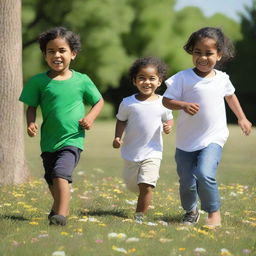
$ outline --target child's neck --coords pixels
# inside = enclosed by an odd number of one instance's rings
[[[209,72],[202,72],[196,68],[194,68],[193,71],[199,76],[203,78],[207,78],[214,77],[216,75],[216,71],[213,69]]]
[[[139,93],[135,95],[136,99],[140,101],[153,101],[157,99],[158,99],[159,96],[156,94],[155,93],[150,95],[147,95]]]
[[[47,74],[48,76],[54,80],[66,80],[71,78],[72,76],[72,71],[68,69],[69,70],[66,70],[62,72],[57,72],[53,70],[48,71]]]

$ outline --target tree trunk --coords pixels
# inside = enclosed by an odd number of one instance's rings
[[[21,15],[21,0],[0,0],[0,184],[15,184],[24,182],[28,177],[27,167],[25,161],[24,138],[23,105],[18,99],[22,89],[22,48]]]

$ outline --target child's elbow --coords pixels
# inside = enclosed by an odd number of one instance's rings
[[[104,105],[104,99],[102,97],[98,102],[99,104]]]
[[[168,105],[169,99],[165,97],[163,97],[162,102],[162,103],[164,107],[168,108],[168,107],[169,103]]]
[[[104,103],[105,103],[103,98],[99,99],[99,100],[94,106],[98,105],[96,106],[102,109],[104,105]]]

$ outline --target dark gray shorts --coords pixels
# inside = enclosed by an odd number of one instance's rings
[[[53,185],[53,178],[62,178],[66,180],[70,183],[72,183],[72,173],[78,162],[80,158],[80,154],[82,150],[76,147],[72,146],[68,146],[54,152],[43,152],[41,155],[43,161],[43,165],[45,170],[45,174],[44,177],[46,181],[49,185]]]

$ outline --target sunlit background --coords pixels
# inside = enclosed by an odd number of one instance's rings
[[[23,66],[24,82],[34,74],[46,71],[47,67],[44,62],[37,44],[37,36],[43,31],[55,26],[64,26],[80,34],[82,41],[82,50],[71,67],[76,70],[89,75],[101,91],[107,103],[103,115],[105,119],[113,117],[122,98],[132,94],[135,90],[127,77],[128,70],[132,62],[140,56],[152,55],[161,58],[167,63],[169,68],[168,75],[171,75],[180,70],[191,67],[191,58],[182,48],[190,34],[194,31],[205,26],[216,26],[222,28],[225,34],[231,38],[235,45],[237,53],[235,59],[224,67],[224,71],[228,73],[236,89],[236,93],[249,119],[255,123],[254,101],[256,94],[256,79],[254,75],[256,63],[256,49],[255,45],[256,35],[255,25],[256,17],[256,0],[161,0],[157,1],[153,0],[142,1],[132,0],[96,0],[92,1],[76,0],[63,0],[58,2],[47,0],[22,0],[23,39]],[[236,122],[234,115],[228,111],[228,122]],[[160,94],[166,89],[163,83]]]

